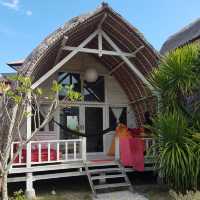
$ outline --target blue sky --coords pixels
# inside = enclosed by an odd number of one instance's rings
[[[83,13],[94,10],[97,6],[101,4],[102,0],[0,0],[0,73],[7,72],[13,72],[10,68],[6,66],[5,62],[23,58],[29,54],[33,48],[37,46],[46,36],[69,19]],[[123,0],[107,0],[110,6],[119,13],[142,32],[148,41],[158,50],[169,35],[177,31],[200,16],[199,7],[200,9],[200,0]]]

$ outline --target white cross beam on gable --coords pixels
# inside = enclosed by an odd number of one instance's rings
[[[34,89],[36,88],[47,79],[52,75],[58,70],[73,57],[79,52],[80,52],[80,49],[84,47],[86,45],[98,34],[98,30],[95,31],[87,38],[75,49],[64,58],[51,69],[45,74],[34,83],[31,88]]]
[[[71,51],[68,55],[64,58],[51,69],[34,83],[31,88],[34,89],[47,79],[63,66],[66,63],[78,53],[81,52],[96,54],[97,54],[101,57],[102,55],[106,55],[119,56],[128,67],[130,67],[140,80],[146,85],[147,85],[150,90],[154,93],[154,89],[153,87],[147,80],[143,75],[132,63],[128,58],[129,57],[135,57],[135,55],[139,50],[143,48],[143,46],[139,47],[137,50],[132,53],[128,52],[122,52],[120,49],[105,32],[98,27],[99,28],[95,31],[78,46],[74,47],[66,46],[61,49]],[[98,36],[98,49],[83,48],[88,44],[88,43],[96,37],[97,34]],[[102,47],[102,40],[103,38],[107,41],[114,50],[114,51],[103,50]],[[117,66],[117,68],[121,66],[122,64],[119,66]]]
[[[154,93],[154,91],[155,91],[153,87],[144,76],[132,63],[123,53],[120,49],[104,31],[102,31],[102,34],[105,39],[112,47],[114,49],[119,53],[121,58],[131,69],[142,82]]]
[[[99,49],[83,48],[79,49],[79,52],[87,53],[96,54],[100,54],[100,58],[103,55],[119,56],[121,56],[121,54],[122,54],[127,57],[135,57],[134,53],[130,53],[124,52],[120,53],[116,51],[112,51]],[[74,51],[77,47],[66,46],[61,49],[69,51]]]

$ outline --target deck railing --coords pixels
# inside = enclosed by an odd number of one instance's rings
[[[30,165],[35,165],[53,163],[69,162],[80,161],[86,160],[86,142],[85,138],[81,139],[59,140],[36,141],[32,141],[22,149],[22,150],[19,154],[14,161],[13,166],[18,166],[30,164],[28,165],[32,166]],[[12,160],[15,152],[16,152],[19,145],[19,142],[14,142],[12,143],[11,152],[11,158]],[[29,150],[27,149],[30,148]]]

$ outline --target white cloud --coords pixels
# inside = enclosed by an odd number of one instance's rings
[[[0,5],[1,5],[10,9],[20,12],[20,13],[25,15],[30,16],[33,14],[31,10],[27,10],[21,9],[20,2],[20,0],[0,0]]]
[[[31,10],[27,10],[26,13],[27,16],[31,16],[33,14]]]
[[[7,0],[5,1],[0,1],[0,3],[1,5],[14,10],[19,10],[19,0]]]

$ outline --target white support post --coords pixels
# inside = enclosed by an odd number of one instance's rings
[[[51,158],[51,154],[50,156],[51,152],[51,145],[52,144],[48,143],[48,148],[47,146],[48,150],[48,162],[50,162]]]
[[[155,94],[153,86],[149,83],[149,82],[143,75],[132,63],[124,54],[120,49],[104,31],[102,29],[102,34],[106,41],[110,44],[112,48],[116,50],[120,55],[121,58],[131,69],[143,83],[151,90],[153,94]]]
[[[26,178],[26,195],[27,199],[35,199],[36,198],[35,191],[33,187],[33,177],[32,173],[27,173]]]
[[[45,74],[34,83],[31,87],[33,89],[37,88],[38,86],[46,80],[58,70],[67,62],[72,58],[79,52],[80,52],[80,48],[81,49],[86,45],[98,34],[98,30],[96,30],[77,47],[63,59],[57,64],[53,67]]]
[[[115,139],[115,160],[120,160],[120,147],[119,138],[116,134]]]
[[[27,128],[26,126],[27,130],[26,129],[27,134],[26,137],[27,139],[31,137],[32,132],[31,127],[32,120],[31,119],[32,114],[30,113],[32,113],[31,100],[31,93],[29,92],[28,96],[29,102],[27,106],[27,113],[29,113],[27,117]],[[26,158],[26,164],[27,168],[31,166],[31,142],[29,142],[26,147],[27,149],[26,148],[27,153]]]
[[[35,198],[35,191],[33,187],[33,177],[32,173],[27,173],[26,176],[26,195],[28,199],[31,199]],[[30,91],[28,95],[29,101],[29,102],[27,106],[27,113],[29,113],[27,117],[27,133],[26,137],[28,138],[31,137],[32,132],[31,127],[31,114],[32,110],[31,103],[31,95]],[[26,158],[26,166],[27,168],[31,167],[31,142],[29,142],[28,144],[27,142],[26,151],[27,151]]]
[[[102,35],[101,31],[99,31],[98,36],[98,43],[99,53],[99,57],[102,57]]]
[[[86,137],[83,137],[82,140],[82,157],[83,161],[86,161],[87,160],[86,149]]]

